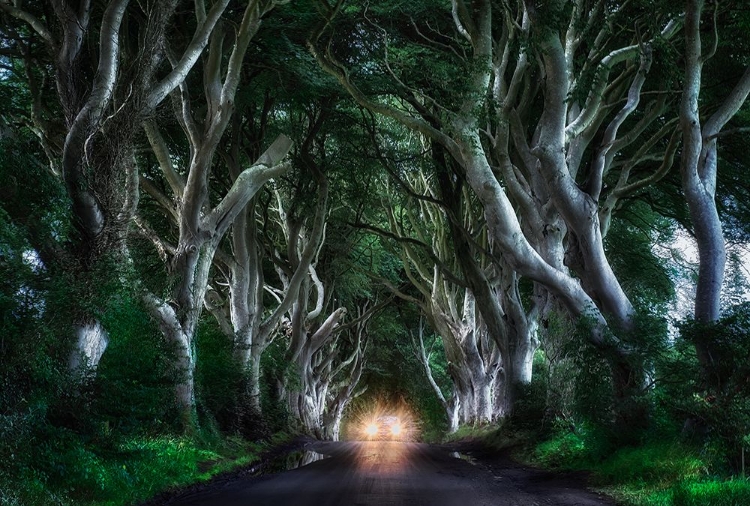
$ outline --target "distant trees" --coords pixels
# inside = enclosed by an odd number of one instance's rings
[[[383,211],[389,227],[385,231],[372,226],[367,227],[387,239],[395,240],[406,278],[411,286],[410,290],[398,287],[387,280],[382,280],[399,297],[416,305],[429,325],[440,338],[448,364],[448,371],[453,384],[452,393],[447,399],[432,377],[428,352],[425,347],[422,327],[417,330],[418,339],[414,338],[418,355],[433,388],[444,406],[451,430],[455,430],[459,424],[486,424],[504,415],[506,410],[506,386],[512,382],[504,375],[505,359],[490,334],[491,330],[478,312],[474,293],[459,275],[461,263],[482,261],[482,257],[469,250],[457,252],[450,232],[456,228],[448,226],[448,220],[457,220],[462,233],[459,242],[479,234],[473,228],[474,216],[466,209],[446,218],[440,205],[439,191],[432,177],[416,172],[406,181],[398,181],[410,195],[404,199],[384,196]],[[479,268],[492,270],[492,265],[484,265]]]

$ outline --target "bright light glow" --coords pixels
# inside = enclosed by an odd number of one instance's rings
[[[419,440],[419,422],[409,405],[402,400],[398,401],[375,399],[367,405],[362,405],[358,412],[352,413],[345,426],[345,438],[352,439],[374,441],[386,440],[407,442]]]

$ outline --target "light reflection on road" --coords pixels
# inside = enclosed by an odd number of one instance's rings
[[[356,460],[357,472],[365,474],[386,475],[392,475],[403,474],[405,470],[410,464],[410,455],[412,451],[409,443],[394,441],[362,441],[357,448],[356,455]]]
[[[312,450],[303,450],[305,451],[294,452],[286,456],[285,460],[285,464],[282,470],[289,470],[296,469],[327,458],[327,456]]]
[[[323,454],[327,457],[294,470],[250,479],[241,478],[179,499],[169,504],[173,506],[353,506],[472,506],[525,505],[533,502],[498,502],[499,493],[495,488],[495,481],[490,473],[452,457],[443,450],[418,443],[394,441],[351,441],[338,443],[322,442],[314,444],[315,457]]]

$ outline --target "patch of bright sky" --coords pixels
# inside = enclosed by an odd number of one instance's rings
[[[696,283],[698,272],[698,252],[695,240],[688,232],[682,229],[676,229],[672,242],[666,243],[655,242],[652,247],[653,253],[667,263],[672,279],[675,284],[675,298],[669,313],[669,319],[670,335],[675,336],[677,331],[674,323],[684,320],[693,314],[694,307]],[[727,260],[722,297],[729,302],[739,302],[750,301],[750,244],[728,244],[727,249]]]
[[[31,249],[23,250],[22,257],[23,263],[27,265],[31,268],[34,273],[37,273],[43,268],[43,264],[36,250]]]

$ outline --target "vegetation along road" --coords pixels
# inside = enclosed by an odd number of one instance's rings
[[[522,505],[600,506],[614,503],[554,475],[522,467],[507,461],[493,461],[480,464],[467,457],[440,446],[394,441],[362,441],[358,442],[316,442],[307,453],[309,464],[294,470],[261,477],[239,478],[166,503],[170,505],[188,506],[219,505],[225,506],[251,504],[257,506],[285,505],[308,506],[361,505],[457,506]]]

